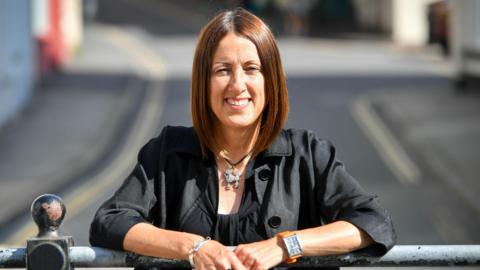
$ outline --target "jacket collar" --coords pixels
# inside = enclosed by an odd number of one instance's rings
[[[169,127],[169,130],[167,138],[166,153],[184,153],[202,157],[201,146],[199,140],[195,132],[193,127]]]
[[[259,155],[265,157],[274,156],[290,156],[292,153],[292,146],[291,139],[289,135],[286,130],[282,130],[280,133],[273,142],[264,152]]]
[[[175,138],[168,146],[168,152],[176,152],[189,154],[197,156],[202,156],[201,148],[199,140],[192,126],[191,128],[188,128],[188,132],[179,138]],[[259,155],[264,157],[275,156],[290,156],[292,153],[292,145],[290,136],[286,130],[282,130],[278,136],[268,148]]]

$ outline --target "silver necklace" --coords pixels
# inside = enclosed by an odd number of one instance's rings
[[[226,190],[230,190],[232,184],[235,189],[238,189],[239,185],[240,177],[242,173],[240,171],[236,171],[236,170],[235,166],[239,164],[246,158],[251,154],[249,153],[243,157],[238,161],[234,163],[232,162],[228,159],[224,157],[222,157],[226,162],[228,167],[225,171],[224,174],[226,182]]]

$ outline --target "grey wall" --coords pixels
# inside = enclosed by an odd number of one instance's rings
[[[32,36],[30,0],[1,0],[0,3],[0,128],[22,108],[28,101],[32,93],[35,70],[35,64],[34,41]]]

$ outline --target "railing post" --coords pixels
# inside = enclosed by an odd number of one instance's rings
[[[27,240],[27,270],[72,270],[73,268],[69,258],[69,247],[73,246],[73,238],[70,236],[59,236],[58,229],[62,222],[66,213],[66,208],[61,198],[52,194],[45,194],[36,198],[31,205],[31,211],[32,217],[38,227],[38,235]]]

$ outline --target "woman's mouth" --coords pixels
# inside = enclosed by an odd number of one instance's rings
[[[242,99],[234,98],[227,98],[226,101],[226,103],[234,107],[243,107],[247,106],[251,99],[247,98],[240,98]]]

